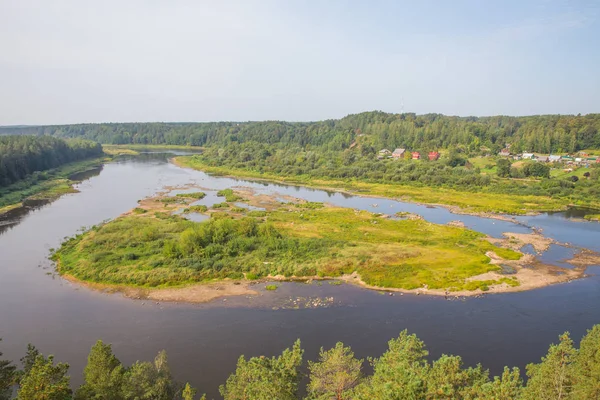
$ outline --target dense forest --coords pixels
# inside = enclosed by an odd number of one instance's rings
[[[377,149],[399,147],[424,151],[455,147],[460,147],[469,153],[483,151],[495,153],[510,143],[514,151],[551,152],[572,153],[579,150],[600,147],[600,114],[576,115],[548,115],[521,117],[498,116],[492,117],[459,117],[436,114],[417,115],[412,113],[394,114],[375,111],[346,116],[340,119],[315,122],[287,122],[275,121],[253,122],[175,123],[117,123],[19,127],[0,127],[0,134],[49,135],[64,138],[84,138],[106,144],[155,144],[209,146],[216,145],[223,146],[233,143],[255,142],[274,145],[280,148],[316,149],[338,151],[345,150],[359,137],[367,136],[371,145]]]
[[[66,140],[48,136],[10,135],[12,136],[0,136],[0,188],[4,187],[23,179],[35,172],[52,169],[67,163],[101,155],[102,151],[101,145],[92,141],[81,139],[70,139]]]
[[[339,343],[329,350],[321,349],[318,360],[303,362],[303,351],[299,341],[276,357],[239,357],[235,371],[218,390],[225,400],[295,400],[301,398],[308,400],[400,400],[404,399],[443,400],[478,399],[483,400],[513,400],[600,399],[600,324],[583,336],[578,349],[568,333],[561,335],[557,344],[551,345],[547,354],[539,363],[532,363],[526,366],[527,383],[523,381],[520,369],[505,367],[502,375],[493,377],[481,365],[465,367],[460,356],[443,355],[438,359],[430,362],[425,344],[415,335],[402,331],[397,338],[388,341],[388,350],[378,358],[367,359],[373,371],[370,375],[364,372],[365,360],[357,359],[350,348]],[[25,356],[21,359],[22,370],[8,360],[0,360],[0,400],[10,399],[14,387],[18,388],[17,400],[89,400],[93,399],[118,400],[192,400],[198,398],[196,389],[176,382],[171,374],[166,353],[162,350],[153,362],[138,362],[126,367],[113,353],[111,346],[99,341],[92,347],[84,373],[85,383],[74,391],[70,387],[67,364],[54,362],[53,356],[44,356],[33,346],[29,345]]]

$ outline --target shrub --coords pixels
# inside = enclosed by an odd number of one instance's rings
[[[203,199],[206,195],[206,193],[202,192],[195,192],[191,193],[184,193],[178,194],[175,196],[179,197],[190,198],[199,199],[197,200]]]

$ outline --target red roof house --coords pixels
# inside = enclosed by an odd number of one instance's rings
[[[412,159],[420,159],[420,153],[418,152],[412,152]]]
[[[431,151],[433,152],[429,152],[428,157],[430,161],[434,161],[439,159],[440,155],[440,153],[436,151]]]

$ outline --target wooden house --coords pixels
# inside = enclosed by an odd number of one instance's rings
[[[403,158],[406,152],[406,150],[402,148],[396,148],[392,154],[392,157],[397,159],[402,158]]]

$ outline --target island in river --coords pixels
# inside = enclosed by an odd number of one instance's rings
[[[65,241],[53,256],[60,274],[71,280],[82,282],[93,288],[120,291],[131,297],[171,301],[204,302],[221,296],[253,294],[252,285],[269,280],[292,280],[337,279],[374,289],[436,295],[476,295],[486,292],[522,291],[583,277],[587,265],[599,261],[596,253],[585,253],[587,258],[572,269],[544,264],[530,254],[524,254],[519,250],[529,243],[539,250],[553,242],[539,234],[506,234],[504,239],[496,239],[460,226],[430,223],[413,214],[401,214],[397,217],[306,201],[288,196],[280,197],[256,193],[248,188],[225,189],[218,193],[223,201],[209,205],[196,203],[204,197],[203,188],[193,186],[169,188],[157,196],[141,200],[136,208],[112,221],[96,226]],[[171,195],[174,189],[182,193]]]

